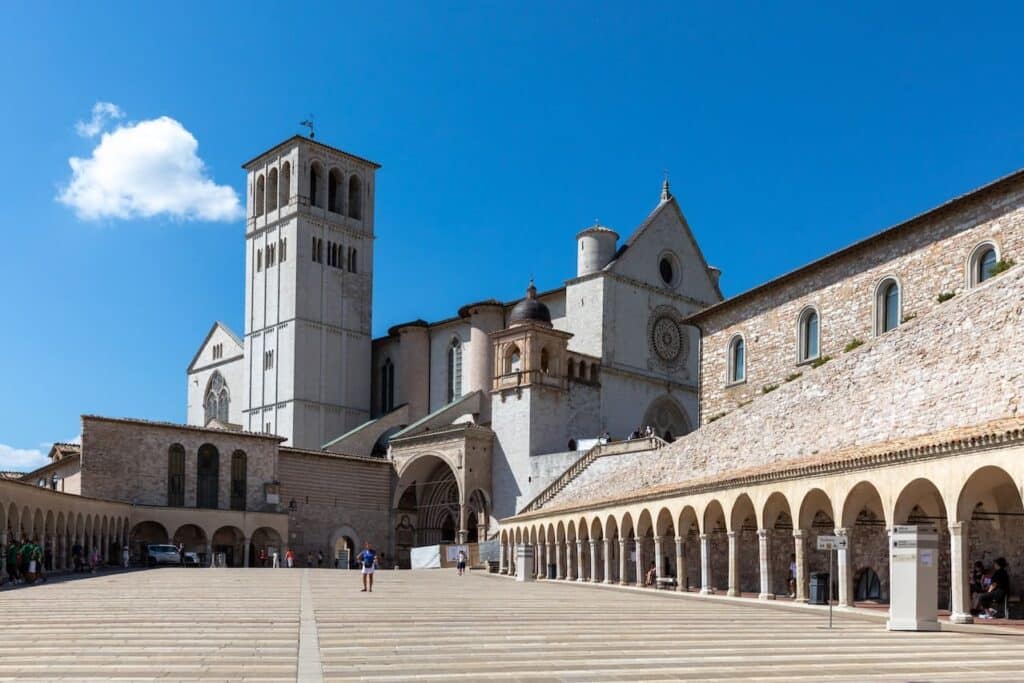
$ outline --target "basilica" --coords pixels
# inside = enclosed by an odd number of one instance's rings
[[[1003,177],[729,299],[721,296],[718,268],[708,265],[667,182],[653,190],[648,215],[624,235],[598,223],[578,230],[562,287],[540,292],[522,273],[523,298],[470,300],[442,320],[395,321],[384,336],[372,335],[376,163],[297,135],[247,161],[244,328],[238,333],[214,321],[188,366],[186,424],[83,415],[81,444],[54,444],[50,465],[0,481],[0,541],[34,536],[51,549],[54,567],[65,567],[71,544],[110,549],[171,541],[232,566],[254,566],[273,548],[335,558],[368,540],[405,568],[415,547],[468,542],[475,560],[491,559],[501,574],[636,585],[652,574],[676,590],[807,601],[811,574],[824,569],[814,541],[820,536],[846,537],[833,581],[840,605],[888,601],[894,590],[888,535],[893,528],[918,525],[936,528],[938,601],[954,621],[970,621],[968,562],[1008,557],[1012,575],[1024,567],[1024,355],[1024,270],[1024,170]]]

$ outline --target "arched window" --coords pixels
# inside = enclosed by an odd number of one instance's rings
[[[599,367],[597,363],[593,363],[590,367],[590,376],[589,378],[592,383],[597,383],[598,379],[598,375]]]
[[[567,365],[567,377],[571,378],[575,378],[575,362],[573,359],[569,359]]]
[[[174,444],[169,447],[168,456],[167,506],[183,507],[185,503],[184,499],[185,471],[185,451],[183,446],[179,444]]]
[[[357,250],[354,248],[350,248],[348,256],[348,271],[352,273],[357,273]]]
[[[506,352],[505,361],[505,374],[510,374],[519,372],[521,369],[521,357],[520,352],[517,346],[513,344],[508,349]]]
[[[886,278],[879,285],[876,291],[875,304],[875,335],[882,334],[898,327],[901,321],[901,295],[899,283],[893,278]]]
[[[382,413],[390,413],[394,408],[394,366],[390,358],[386,358],[381,370],[381,409]]]
[[[247,471],[247,456],[245,452],[237,449],[232,455],[231,466],[231,491],[230,508],[233,510],[246,510]]]
[[[290,162],[285,161],[282,166],[280,188],[280,206],[287,206],[290,200],[290,191],[291,171]]]
[[[264,177],[262,174],[257,177],[256,183],[255,202],[255,215],[260,216],[264,214],[265,192],[265,182]]]
[[[990,242],[984,242],[973,250],[968,266],[969,278],[969,286],[973,287],[992,277],[994,269],[998,260],[998,254],[995,245]]]
[[[337,213],[342,213],[342,208],[341,204],[342,198],[339,190],[343,185],[341,172],[337,169],[331,169],[328,178],[328,210]]]
[[[540,368],[542,373],[549,373],[549,356],[548,352],[546,348],[542,348],[540,355]]]
[[[215,446],[208,444],[204,444],[199,448],[197,462],[197,481],[196,508],[218,508],[219,473],[219,453]]]
[[[315,162],[310,166],[309,187],[309,201],[311,206],[322,206],[323,197],[319,191],[323,173],[319,163]]]
[[[359,177],[353,174],[350,178],[348,192],[348,216],[361,221],[361,183]]]
[[[229,422],[229,406],[230,400],[228,387],[220,372],[215,370],[208,383],[204,401],[205,413],[205,424],[209,424],[211,420],[215,419],[225,424]]]
[[[272,168],[269,173],[268,176],[266,199],[266,210],[271,211],[276,209],[278,204],[278,172],[276,168]]]
[[[462,346],[459,338],[453,338],[448,349],[448,365],[447,378],[448,382],[447,391],[447,404],[462,396]]]
[[[581,360],[579,364],[579,380],[587,380],[587,364],[585,360]]]
[[[802,362],[818,358],[819,354],[820,329],[818,312],[813,308],[807,308],[801,313],[798,326],[799,338],[798,360]]]
[[[745,380],[745,342],[742,336],[737,335],[730,342],[728,358],[728,379],[729,383],[737,383]]]

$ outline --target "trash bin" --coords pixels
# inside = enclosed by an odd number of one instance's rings
[[[557,576],[556,568],[556,564],[548,564],[547,567],[547,578],[550,580],[555,580]]]
[[[829,574],[826,572],[812,572],[810,576],[809,596],[808,604],[824,605],[828,603]]]

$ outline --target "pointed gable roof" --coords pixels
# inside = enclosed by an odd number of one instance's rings
[[[225,332],[231,340],[235,342],[240,351],[244,350],[244,344],[241,338],[221,321],[215,321],[197,350],[187,368],[187,372],[191,372],[202,354],[203,349],[205,349],[215,331],[219,328]]]

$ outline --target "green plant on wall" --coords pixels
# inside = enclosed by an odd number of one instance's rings
[[[767,394],[777,389],[779,385],[775,384],[771,384],[762,386],[762,393]]]
[[[937,297],[937,303],[943,303],[955,297],[955,292],[941,292]]]
[[[994,264],[989,275],[994,276],[1000,274],[1008,270],[1015,265],[1015,261],[1012,259],[1001,259]]]
[[[862,339],[855,338],[848,342],[844,348],[844,352],[849,352],[861,346],[865,343]]]
[[[830,361],[833,357],[826,355],[818,358],[811,362],[811,368],[818,368]]]

